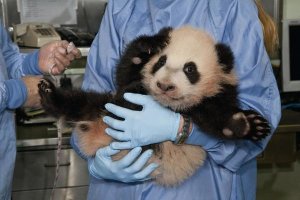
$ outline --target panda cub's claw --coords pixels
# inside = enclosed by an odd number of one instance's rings
[[[50,96],[54,93],[56,89],[54,84],[50,81],[45,79],[42,79],[38,85],[39,91],[38,91],[41,98],[41,100],[42,104],[49,101]]]
[[[270,132],[270,127],[267,121],[261,115],[254,111],[250,110],[245,110],[247,111],[242,111],[234,114],[229,121],[228,127],[224,128],[223,130],[223,134],[228,138],[244,138],[256,141],[260,140],[266,137]]]
[[[256,141],[260,140],[264,138],[271,133],[271,128],[267,120],[258,113],[252,110],[245,110],[247,111],[243,111],[246,116],[250,126],[250,129],[248,133],[245,137],[245,138],[250,139]]]
[[[140,42],[138,46],[139,51],[140,55],[146,55],[151,56],[158,53],[159,52],[163,49],[163,46],[162,46],[155,41],[154,40],[153,38],[147,38],[149,39]]]
[[[42,79],[38,85],[39,91],[40,94],[44,94],[52,92],[52,91],[55,87],[51,82],[45,79]]]

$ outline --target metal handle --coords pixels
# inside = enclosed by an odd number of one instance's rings
[[[56,164],[50,164],[46,163],[45,162],[44,167],[48,168],[49,167],[56,167]],[[58,165],[59,167],[64,166],[70,166],[71,163],[69,162],[65,162],[67,163],[61,163]]]

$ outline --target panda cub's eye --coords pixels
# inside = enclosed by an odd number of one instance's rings
[[[167,57],[165,56],[167,55],[164,55],[160,57],[157,63],[157,65],[162,66],[166,64]]]
[[[193,62],[189,62],[185,64],[183,69],[185,73],[189,74],[194,73],[197,71],[196,64]]]
[[[191,84],[195,84],[200,80],[201,74],[198,72],[196,64],[193,62],[189,62],[185,64],[183,68],[183,71],[190,82]]]
[[[155,74],[159,69],[165,65],[167,60],[167,56],[165,55],[164,55],[160,57],[158,61],[157,61],[153,67],[152,72],[152,74]]]

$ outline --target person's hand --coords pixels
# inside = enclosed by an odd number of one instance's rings
[[[125,149],[157,143],[169,140],[174,141],[176,138],[180,122],[180,114],[172,111],[164,107],[154,100],[151,96],[147,95],[136,94],[130,93],[125,93],[124,97],[127,101],[143,106],[142,111],[137,111],[124,108],[110,103],[105,105],[105,108],[110,112],[119,117],[123,118],[125,120],[118,120],[111,117],[105,116],[103,120],[110,128],[106,129],[107,134],[120,141],[111,143],[112,148],[117,149]]]
[[[67,43],[69,42],[62,40],[64,41],[56,41],[50,42],[41,47],[39,53],[39,62],[38,60],[39,66],[41,71],[46,74],[49,73],[49,69],[51,70],[51,74],[53,75],[57,75],[63,73],[65,70],[75,58],[80,58],[81,56],[81,52],[75,47],[73,43]]]
[[[26,76],[22,78],[22,79],[27,89],[27,98],[25,104],[22,106],[26,107],[30,107],[33,108],[40,107],[40,96],[38,90],[38,85],[42,78],[41,76]]]
[[[96,153],[95,157],[88,160],[88,167],[90,174],[96,178],[101,179],[106,179],[119,181],[128,183],[131,182],[143,181],[151,179],[150,175],[159,165],[152,163],[145,167],[146,164],[152,154],[152,150],[148,150],[140,155],[141,151],[141,147],[137,147],[133,149],[125,156],[119,160],[113,161],[110,157],[120,152],[120,150],[116,150],[111,148],[110,146],[105,146],[107,147],[100,148]]]

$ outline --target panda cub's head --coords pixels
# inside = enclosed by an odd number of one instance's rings
[[[176,29],[170,29],[168,41],[168,45],[161,51],[152,57],[142,70],[143,78],[143,84],[152,96],[163,105],[169,107],[174,110],[179,111],[186,110],[192,107],[200,104],[206,98],[212,97],[223,92],[223,86],[227,84],[236,86],[237,82],[236,77],[233,71],[234,59],[230,48],[223,44],[218,44],[204,31],[187,26]]]

